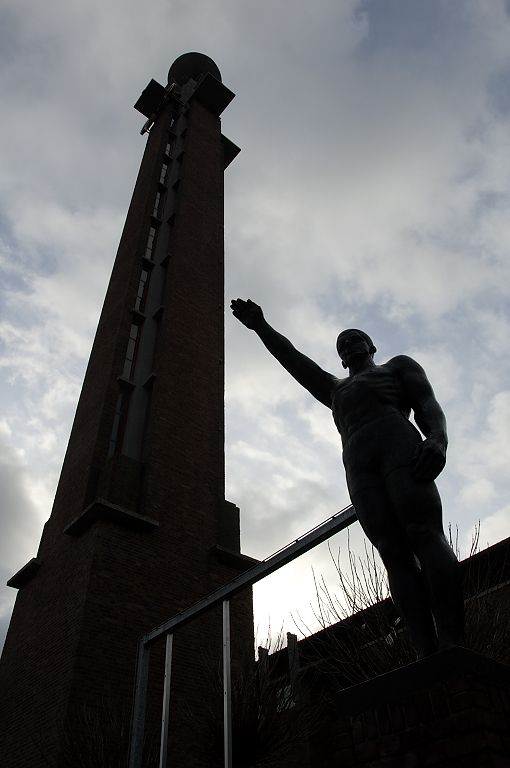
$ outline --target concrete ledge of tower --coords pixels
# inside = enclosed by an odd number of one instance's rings
[[[235,569],[241,572],[248,570],[261,562],[260,560],[229,549],[220,545],[217,545],[212,548],[211,554],[222,564]]]
[[[208,72],[201,79],[193,93],[190,100],[195,99],[199,101],[204,107],[217,116],[221,114],[235,97],[234,93],[212,75]]]
[[[155,371],[152,371],[144,381],[143,380],[142,387],[145,389],[151,389],[153,386],[157,375]]]
[[[240,153],[241,149],[230,140],[226,136],[222,134],[221,139],[223,150],[223,154],[224,160],[223,169],[225,170],[236,157]]]
[[[129,379],[122,375],[117,376],[117,383],[118,381],[120,387],[124,388],[126,390],[130,390],[134,389],[135,385],[133,381]]]
[[[64,533],[73,536],[79,536],[95,523],[101,521],[112,522],[131,529],[141,531],[148,530],[152,530],[160,526],[156,520],[111,503],[108,499],[98,498],[82,511],[83,512],[64,528]]]
[[[154,262],[150,259],[147,256],[143,255],[141,260],[144,267],[147,268],[152,269],[154,266]]]
[[[152,78],[133,107],[147,118],[149,118],[155,113],[165,94],[165,87],[153,79]]]
[[[248,570],[260,562],[252,557],[241,554],[240,537],[240,508],[235,504],[223,498],[220,504],[218,511],[218,544],[212,548],[211,554],[221,563],[242,572]]]
[[[42,563],[39,559],[34,557],[32,558],[7,581],[6,585],[13,588],[18,589],[23,587],[34,577],[41,567]]]
[[[140,325],[145,321],[146,317],[145,313],[134,307],[132,307],[130,311],[131,311],[133,322],[137,324],[138,325]]]

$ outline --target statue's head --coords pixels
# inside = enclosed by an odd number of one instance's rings
[[[344,368],[348,368],[350,359],[354,356],[369,354],[372,358],[377,350],[371,338],[365,332],[358,329],[346,329],[340,333],[337,339],[336,347]]]

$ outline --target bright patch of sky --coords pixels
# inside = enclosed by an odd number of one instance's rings
[[[449,421],[449,463],[439,482],[447,521],[458,527],[461,549],[467,554],[474,524],[481,519],[481,543],[494,543],[508,535],[510,388],[508,295],[510,232],[510,21],[507,3],[439,0],[319,0],[314,4],[236,0],[125,2],[74,2],[19,0],[0,11],[0,86],[5,111],[0,129],[4,153],[0,178],[0,390],[3,408],[0,417],[0,580],[2,584],[36,552],[44,520],[48,517],[95,328],[144,144],[139,132],[143,119],[131,107],[151,77],[165,83],[168,66],[183,52],[197,49],[213,57],[236,98],[223,116],[223,130],[243,151],[226,173],[226,296],[249,296],[262,305],[270,322],[328,371],[342,375],[334,344],[342,327],[362,327],[375,339],[380,363],[399,352],[414,356],[426,369]],[[261,558],[348,504],[337,436],[329,413],[285,374],[249,330],[226,318],[227,497],[241,506],[244,552]],[[257,625],[295,630],[290,613],[305,615],[315,592],[310,566],[332,577],[325,545],[299,566],[256,592]],[[0,621],[5,632],[14,591],[1,588]],[[352,547],[363,549],[360,528],[352,532]]]

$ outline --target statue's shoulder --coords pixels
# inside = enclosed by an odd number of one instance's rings
[[[399,355],[391,359],[381,367],[384,367],[396,374],[409,373],[424,373],[423,369],[419,363],[418,363],[412,358],[406,355]]]

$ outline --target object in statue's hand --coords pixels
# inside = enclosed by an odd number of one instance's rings
[[[443,469],[446,463],[446,454],[444,443],[440,440],[433,436],[429,436],[421,444],[418,448],[414,456],[414,463],[413,474],[417,480],[428,482],[435,480]]]
[[[264,319],[263,313],[261,307],[249,299],[246,301],[238,298],[231,301],[231,308],[234,316],[249,329],[256,330],[260,326]]]

